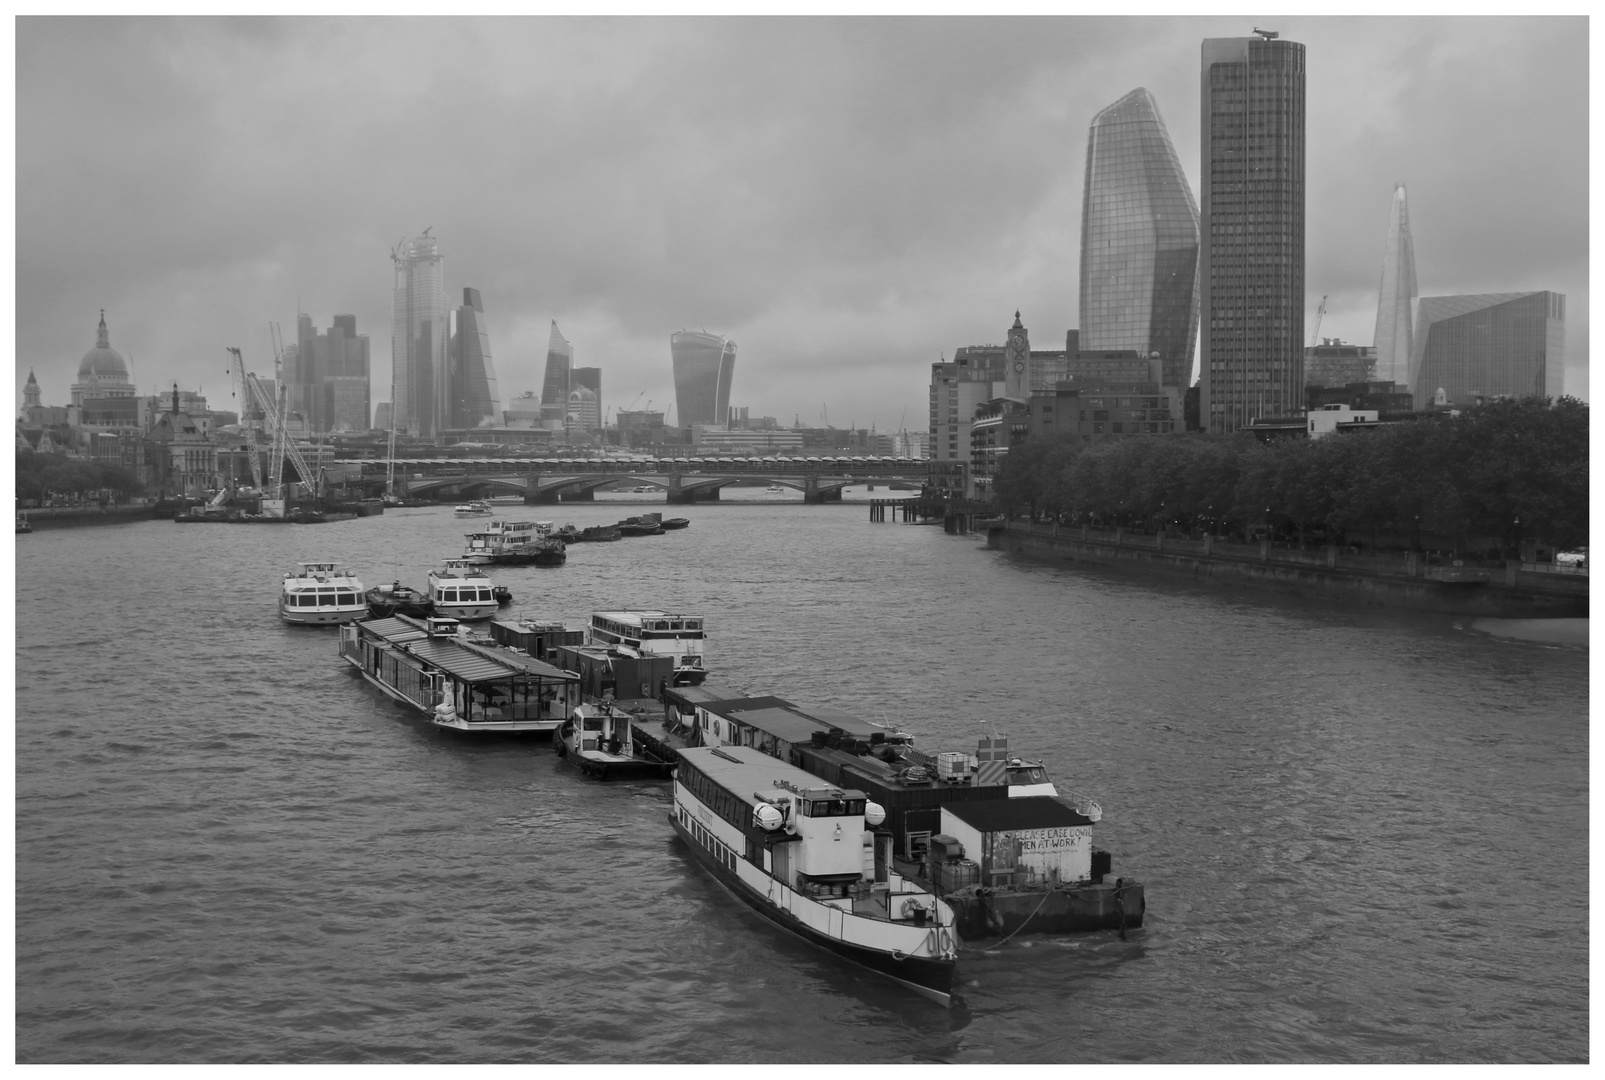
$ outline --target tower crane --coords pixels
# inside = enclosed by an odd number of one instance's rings
[[[1312,335],[1311,347],[1317,346],[1320,342],[1319,335],[1320,327],[1326,308],[1328,296],[1323,294],[1317,311],[1314,326],[1314,332]]]
[[[282,500],[284,496],[283,464],[287,456],[298,473],[300,481],[308,486],[314,495],[318,494],[318,479],[289,435],[287,427],[286,388],[282,380],[277,381],[278,401],[270,394],[260,378],[253,372],[244,372],[239,350],[231,347],[228,351],[233,355],[243,374],[243,379],[273,430],[273,440],[270,461],[271,472],[264,493],[271,491],[273,498]],[[253,475],[260,475],[258,465]]]

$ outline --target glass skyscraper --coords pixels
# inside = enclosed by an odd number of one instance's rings
[[[572,346],[560,332],[554,318],[551,324],[548,349],[541,400],[541,418],[543,422],[555,421],[561,424],[566,421],[573,354]]]
[[[1145,357],[1159,356],[1162,385],[1184,389],[1190,384],[1199,302],[1196,286],[1199,244],[1199,211],[1152,95],[1139,87],[1095,115],[1089,128],[1084,189],[1080,275],[1080,350],[1131,350]]]
[[[728,406],[736,349],[736,344],[721,336],[683,330],[671,335],[671,353],[679,427],[688,428],[697,423],[722,425],[728,423]]]
[[[406,241],[392,254],[394,269],[392,350],[394,421],[397,428],[425,438],[433,438],[441,427],[447,405],[446,391],[450,306],[444,282],[444,266],[436,238],[430,236],[426,234]]]
[[[1305,46],[1265,33],[1257,37],[1203,40],[1201,72],[1201,237],[1200,422],[1208,432],[1230,432],[1244,427],[1255,417],[1286,416],[1302,410],[1305,241]]]
[[[479,289],[464,287],[463,303],[457,310],[456,328],[453,338],[449,428],[473,428],[486,423],[499,424],[501,407],[497,382]]]
[[[1394,189],[1379,291],[1379,300],[1374,341],[1376,352],[1376,378],[1408,386],[1412,385],[1410,363],[1413,351],[1413,308],[1418,295],[1413,247],[1404,185],[1398,184]]]
[[[1429,297],[1420,299],[1411,367],[1415,375],[1411,388],[1416,409],[1432,403],[1441,389],[1449,405],[1471,405],[1477,397],[1559,397],[1564,391],[1565,295],[1542,290],[1538,292]]]

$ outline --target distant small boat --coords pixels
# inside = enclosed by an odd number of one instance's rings
[[[772,484],[765,489],[767,493],[783,493],[784,489],[780,485]]]
[[[482,501],[471,501],[456,506],[454,510],[455,517],[487,516],[494,512],[488,502]]]
[[[661,522],[662,528],[669,530],[683,529],[689,526],[690,520],[682,517],[676,517],[665,519]]]

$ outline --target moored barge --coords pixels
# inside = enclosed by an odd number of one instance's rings
[[[434,725],[469,732],[552,732],[571,717],[579,701],[577,676],[511,649],[472,642],[462,636],[457,620],[446,618],[413,619],[400,615],[341,626],[339,654],[385,694],[428,715]]]
[[[681,751],[674,776],[671,823],[697,862],[730,892],[772,923],[816,946],[887,977],[943,1005],[951,1004],[957,952],[952,909],[923,885],[903,875],[893,864],[890,835],[874,828],[881,812],[858,790],[836,787],[751,747],[691,748]]]

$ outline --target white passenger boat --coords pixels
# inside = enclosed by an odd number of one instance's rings
[[[702,617],[647,610],[619,610],[592,613],[588,636],[592,643],[619,649],[629,655],[648,656],[669,656],[674,658],[673,686],[698,685],[708,676],[704,661],[705,634]]]
[[[346,625],[340,628],[340,654],[346,661],[389,696],[428,715],[434,725],[469,732],[509,732],[554,731],[572,718],[581,696],[577,677],[519,651],[465,640],[455,619],[433,617],[422,620],[398,616]]]
[[[674,777],[671,822],[698,862],[739,899],[778,926],[819,947],[890,978],[944,1005],[951,1001],[957,951],[953,910],[925,887],[899,873],[894,864],[891,834],[878,828],[884,813],[859,791],[837,787],[751,747],[681,749]]]
[[[496,557],[522,545],[529,545],[543,536],[538,523],[530,521],[511,521],[503,519],[494,519],[486,523],[484,530],[465,535],[468,541],[463,557],[464,561],[477,564],[488,564],[495,561]]]
[[[493,511],[489,503],[485,501],[471,501],[466,503],[457,505],[454,510],[455,517],[461,518],[490,515]]]
[[[431,570],[427,576],[427,594],[436,614],[450,618],[467,621],[489,618],[497,612],[498,604],[491,579],[471,563],[458,559],[445,561],[442,569]]]
[[[346,623],[365,618],[368,612],[364,588],[351,570],[332,562],[302,562],[283,576],[279,605],[281,617],[288,623],[309,625]]]

